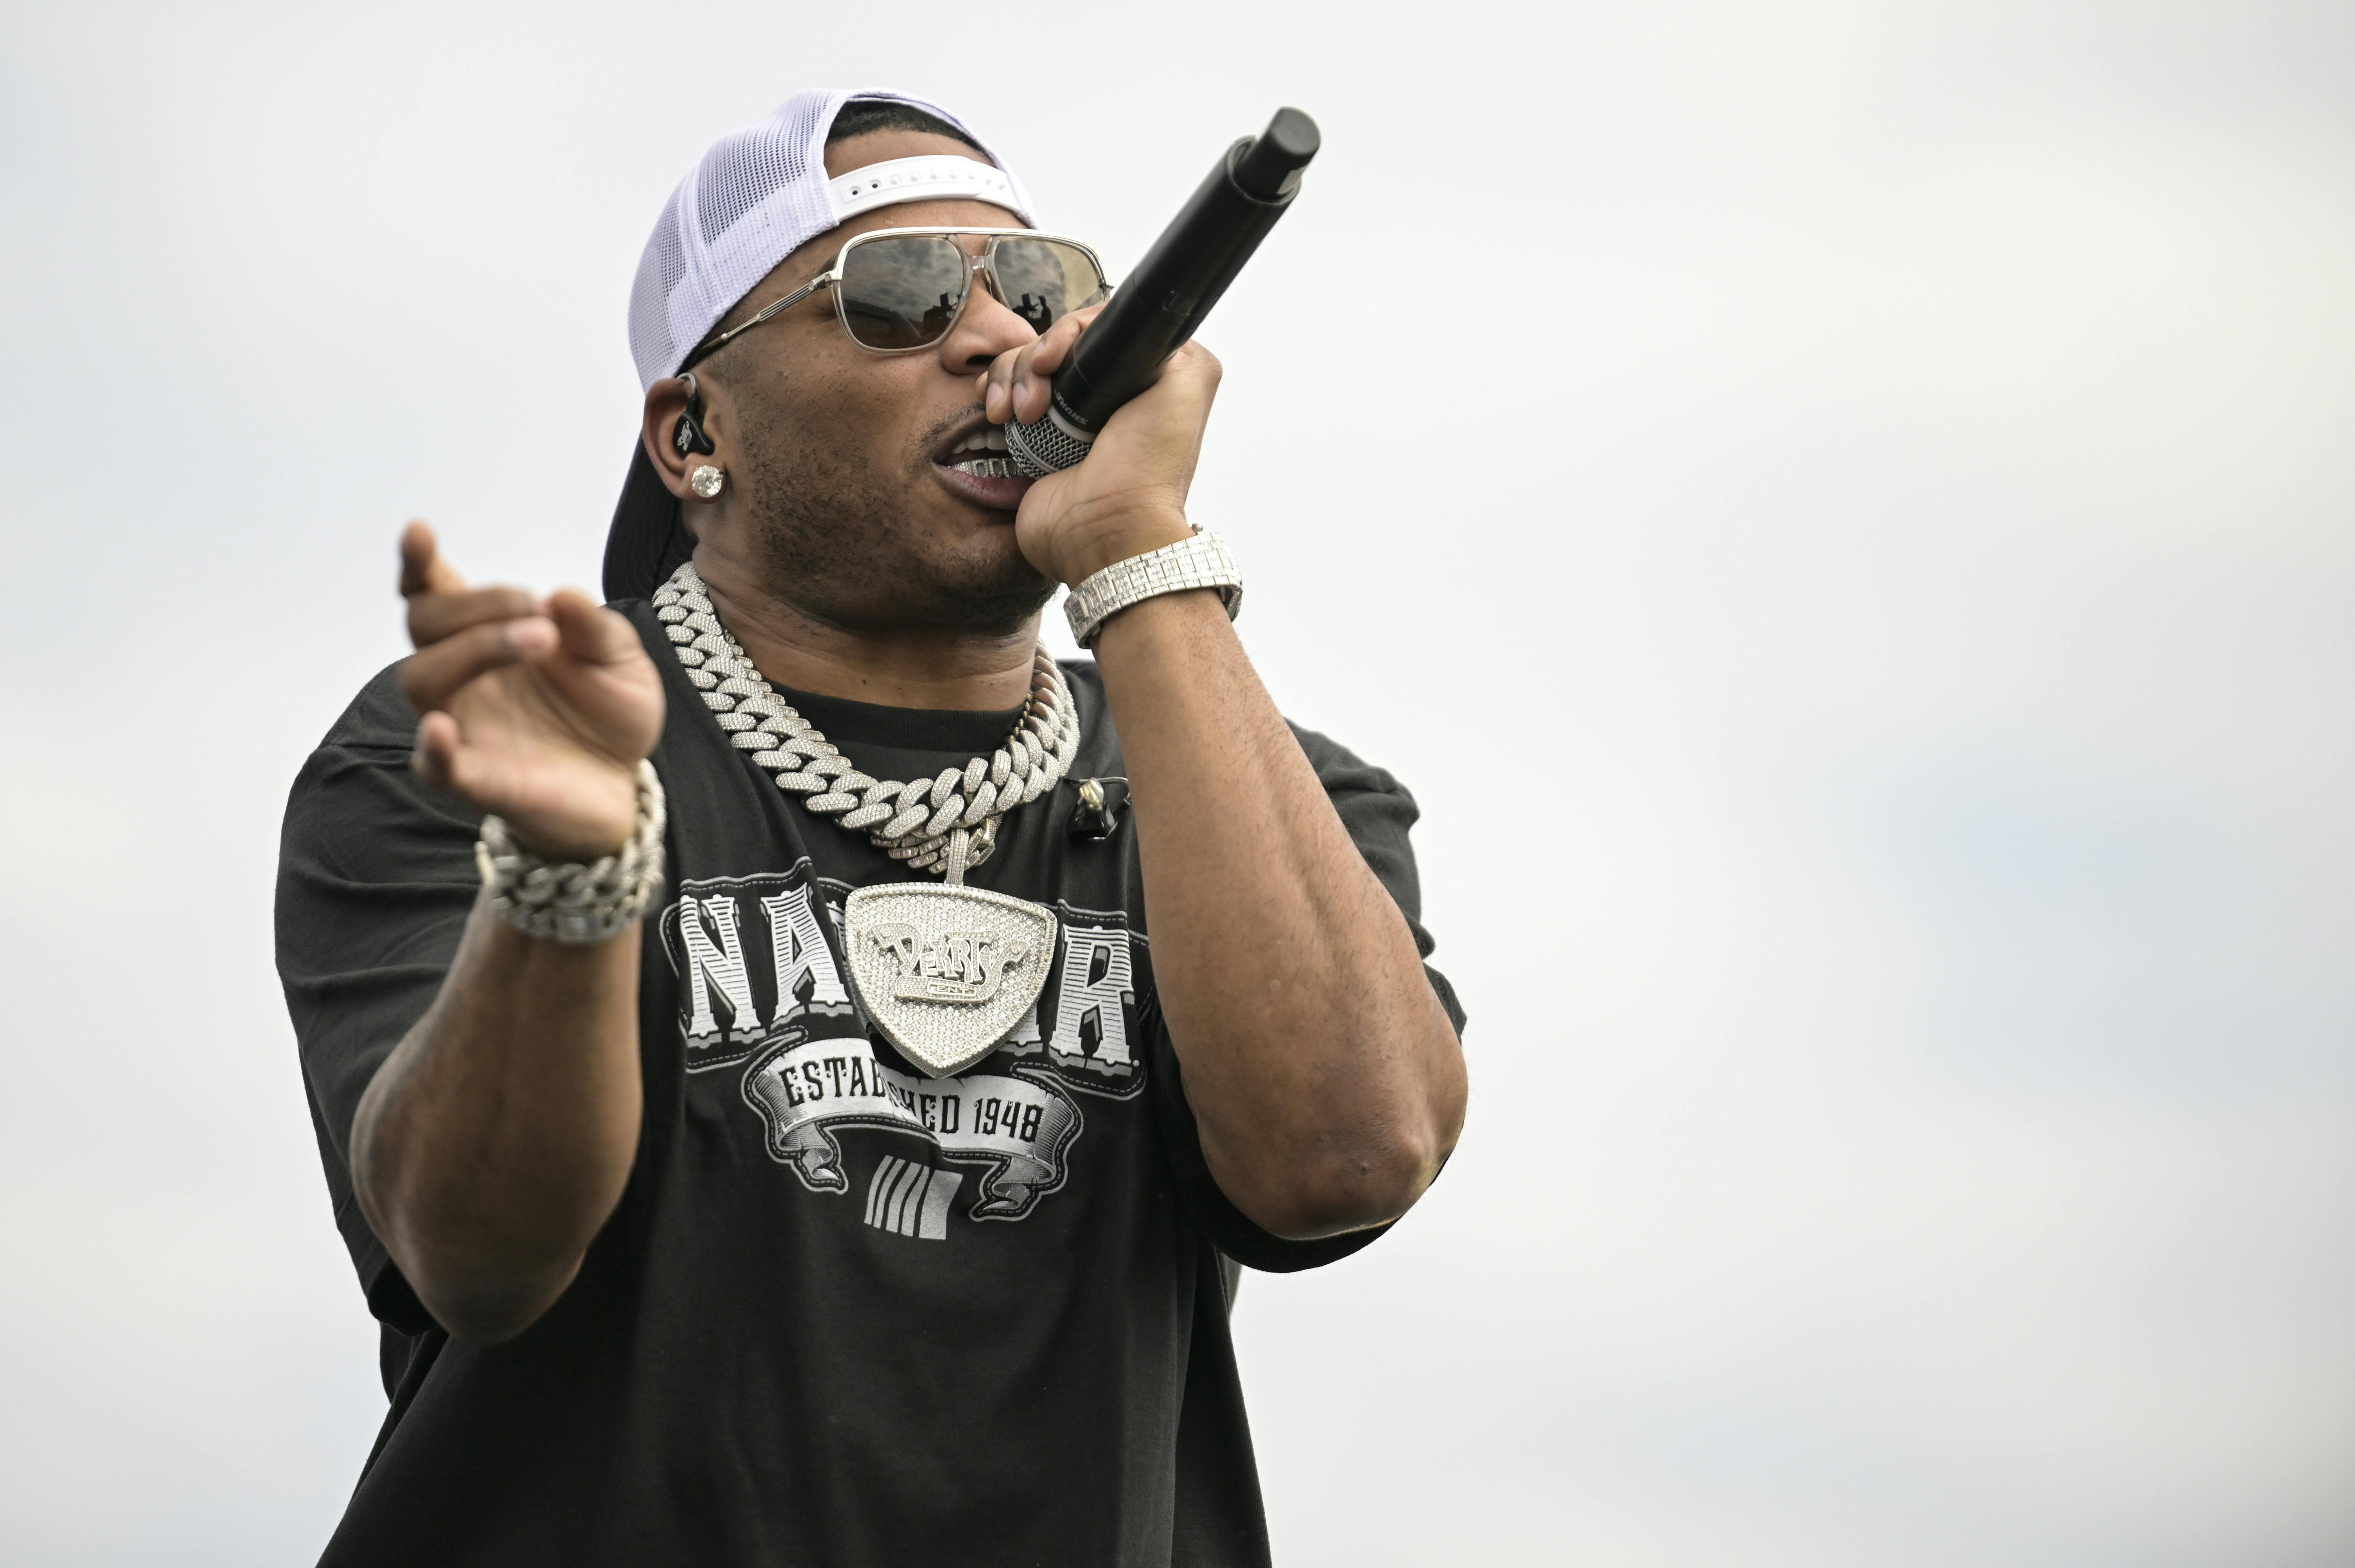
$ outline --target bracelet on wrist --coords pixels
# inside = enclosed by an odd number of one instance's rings
[[[621,848],[592,862],[554,862],[520,848],[506,823],[496,814],[485,816],[476,848],[477,865],[496,916],[528,934],[569,945],[603,942],[640,920],[663,881],[666,807],[664,788],[650,762],[641,761],[637,772],[637,814],[632,837]]]
[[[1071,589],[1063,606],[1075,640],[1083,647],[1092,648],[1103,623],[1118,612],[1159,594],[1203,589],[1219,591],[1231,621],[1239,614],[1243,581],[1233,558],[1216,534],[1199,530],[1189,539],[1114,563],[1093,573]]]

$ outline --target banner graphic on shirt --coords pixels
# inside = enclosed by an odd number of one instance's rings
[[[1059,1189],[1066,1175],[1065,1155],[1084,1124],[1075,1102],[1048,1075],[977,1073],[939,1081],[879,1063],[865,1037],[837,1036],[785,1046],[757,1062],[743,1077],[743,1096],[766,1122],[770,1156],[789,1166],[812,1191],[842,1192],[850,1187],[834,1127],[848,1125],[890,1128],[923,1136],[952,1160],[986,1162],[990,1168],[979,1181],[971,1218],[1018,1220],[1027,1215],[1040,1195]]]
[[[1084,1125],[1073,1091],[1125,1101],[1141,1092],[1151,983],[1145,942],[1127,929],[1124,914],[1057,905],[1060,930],[1052,966],[1040,996],[991,1057],[963,1077],[937,1081],[879,1059],[870,1029],[844,984],[840,965],[843,884],[815,878],[805,859],[788,872],[684,880],[660,919],[660,938],[678,980],[678,1026],[686,1070],[691,1076],[741,1065],[741,1098],[762,1118],[766,1150],[814,1193],[847,1193],[852,1184],[836,1128],[882,1128],[925,1138],[944,1159],[986,1166],[969,1196],[971,1218],[1019,1220],[1066,1179],[1066,1152]]]

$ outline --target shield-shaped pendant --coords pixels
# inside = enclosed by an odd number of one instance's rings
[[[857,889],[845,901],[844,918],[850,976],[859,1006],[900,1051],[933,1078],[947,1077],[988,1055],[1027,1013],[1041,989],[1052,956],[1057,921],[1050,909],[1003,894],[963,885],[890,884]]]

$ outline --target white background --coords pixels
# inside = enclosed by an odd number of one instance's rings
[[[1205,334],[1230,368],[1196,500],[1252,573],[1244,636],[1288,711],[1396,769],[1419,793],[1429,920],[1471,1011],[1472,1121],[1444,1181],[1383,1245],[1317,1276],[1246,1281],[1238,1334],[1283,1563],[2317,1568],[2355,1561],[2355,1079],[2350,1051],[2355,347],[2355,12],[2342,3],[1070,7],[8,5],[0,17],[0,453],[5,467],[0,962],[0,1558],[21,1564],[304,1564],[331,1531],[381,1413],[371,1329],[331,1224],[271,955],[278,814],[298,762],[364,678],[400,652],[391,540],[423,514],[472,572],[590,585],[636,420],[624,300],[656,207],[704,144],[806,84],[899,85],[958,104],[1023,171],[1048,218],[1129,264],[1227,141],[1296,102],[1327,135],[1303,198]]]

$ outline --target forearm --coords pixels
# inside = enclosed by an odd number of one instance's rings
[[[1406,922],[1348,836],[1307,760],[1251,667],[1214,594],[1196,592],[1152,598],[1111,618],[1096,648],[1131,779],[1156,982],[1210,1168],[1224,1193],[1258,1224],[1281,1236],[1327,1234],[1395,1219],[1430,1182],[1460,1129],[1465,1087],[1460,1046],[1424,975]]]
[[[479,901],[438,1000],[389,1056],[363,1097],[353,1128],[353,1175],[364,1212],[426,1307],[460,1338],[492,1343],[521,1331],[560,1296],[621,1195],[635,1154],[641,1112],[636,1012],[640,935],[634,926],[603,943],[574,946],[528,936],[497,918]]]

